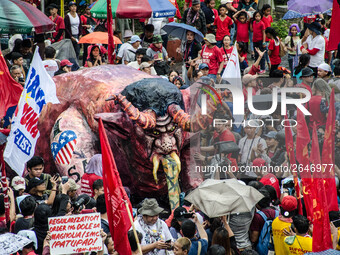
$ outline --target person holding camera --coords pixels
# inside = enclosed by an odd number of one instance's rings
[[[13,79],[17,82],[24,87],[25,83],[25,81],[22,69],[21,68],[19,65],[13,65],[10,69],[10,73]]]
[[[137,218],[134,223],[136,230],[140,232],[144,236],[141,242],[141,246],[143,254],[152,255],[164,255],[167,253],[165,251],[172,248],[172,237],[167,225],[163,220],[159,219],[159,215],[164,209],[159,206],[157,200],[154,198],[147,198],[142,202],[142,207],[138,209],[139,214]]]

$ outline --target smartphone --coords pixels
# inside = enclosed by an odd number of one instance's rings
[[[65,184],[68,180],[68,176],[62,176],[62,184]]]
[[[171,239],[170,239],[166,241],[165,242],[165,243],[170,244],[171,243]]]

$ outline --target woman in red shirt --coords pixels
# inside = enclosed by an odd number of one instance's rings
[[[223,43],[222,41],[224,36],[226,35],[230,35],[230,28],[233,24],[233,22],[231,18],[227,16],[228,10],[226,5],[222,4],[223,5],[220,5],[218,10],[220,14],[219,16],[215,18],[214,23],[217,29],[216,32],[217,47],[221,48]]]
[[[229,60],[233,50],[233,46],[230,46],[231,40],[230,36],[229,35],[225,35],[223,39],[223,45],[221,49],[220,47],[220,51],[222,55],[224,62],[223,69],[226,68],[227,64]],[[219,69],[219,73],[223,73],[222,68],[220,71]]]
[[[281,57],[279,56],[280,48],[280,40],[277,35],[275,30],[271,27],[269,27],[265,29],[266,37],[270,40],[268,48],[268,54],[270,59],[271,65],[270,74],[269,76],[271,77],[272,72],[277,69],[279,65],[281,62]]]
[[[260,12],[256,11],[253,16],[253,20],[250,25],[250,28],[253,33],[253,44],[254,48],[259,48],[262,53],[266,49],[264,48],[265,44],[265,24],[261,20],[263,16]],[[265,71],[265,60],[263,57],[260,62],[260,69],[259,74],[263,74]],[[256,50],[255,52],[255,60],[257,60],[259,56]]]

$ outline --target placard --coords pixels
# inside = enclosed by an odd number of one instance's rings
[[[51,233],[50,250],[52,255],[65,254],[80,253],[94,251],[98,251],[102,250],[102,239],[100,233],[101,226],[100,217],[100,213],[92,213],[90,214],[84,214],[49,218],[49,230]]]

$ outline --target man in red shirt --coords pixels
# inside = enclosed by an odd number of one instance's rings
[[[55,24],[55,31],[56,32],[52,33],[52,43],[60,41],[63,39],[63,33],[65,29],[64,19],[60,16],[57,14],[59,9],[57,5],[53,3],[48,6],[48,10],[50,11],[51,16],[49,17]]]

